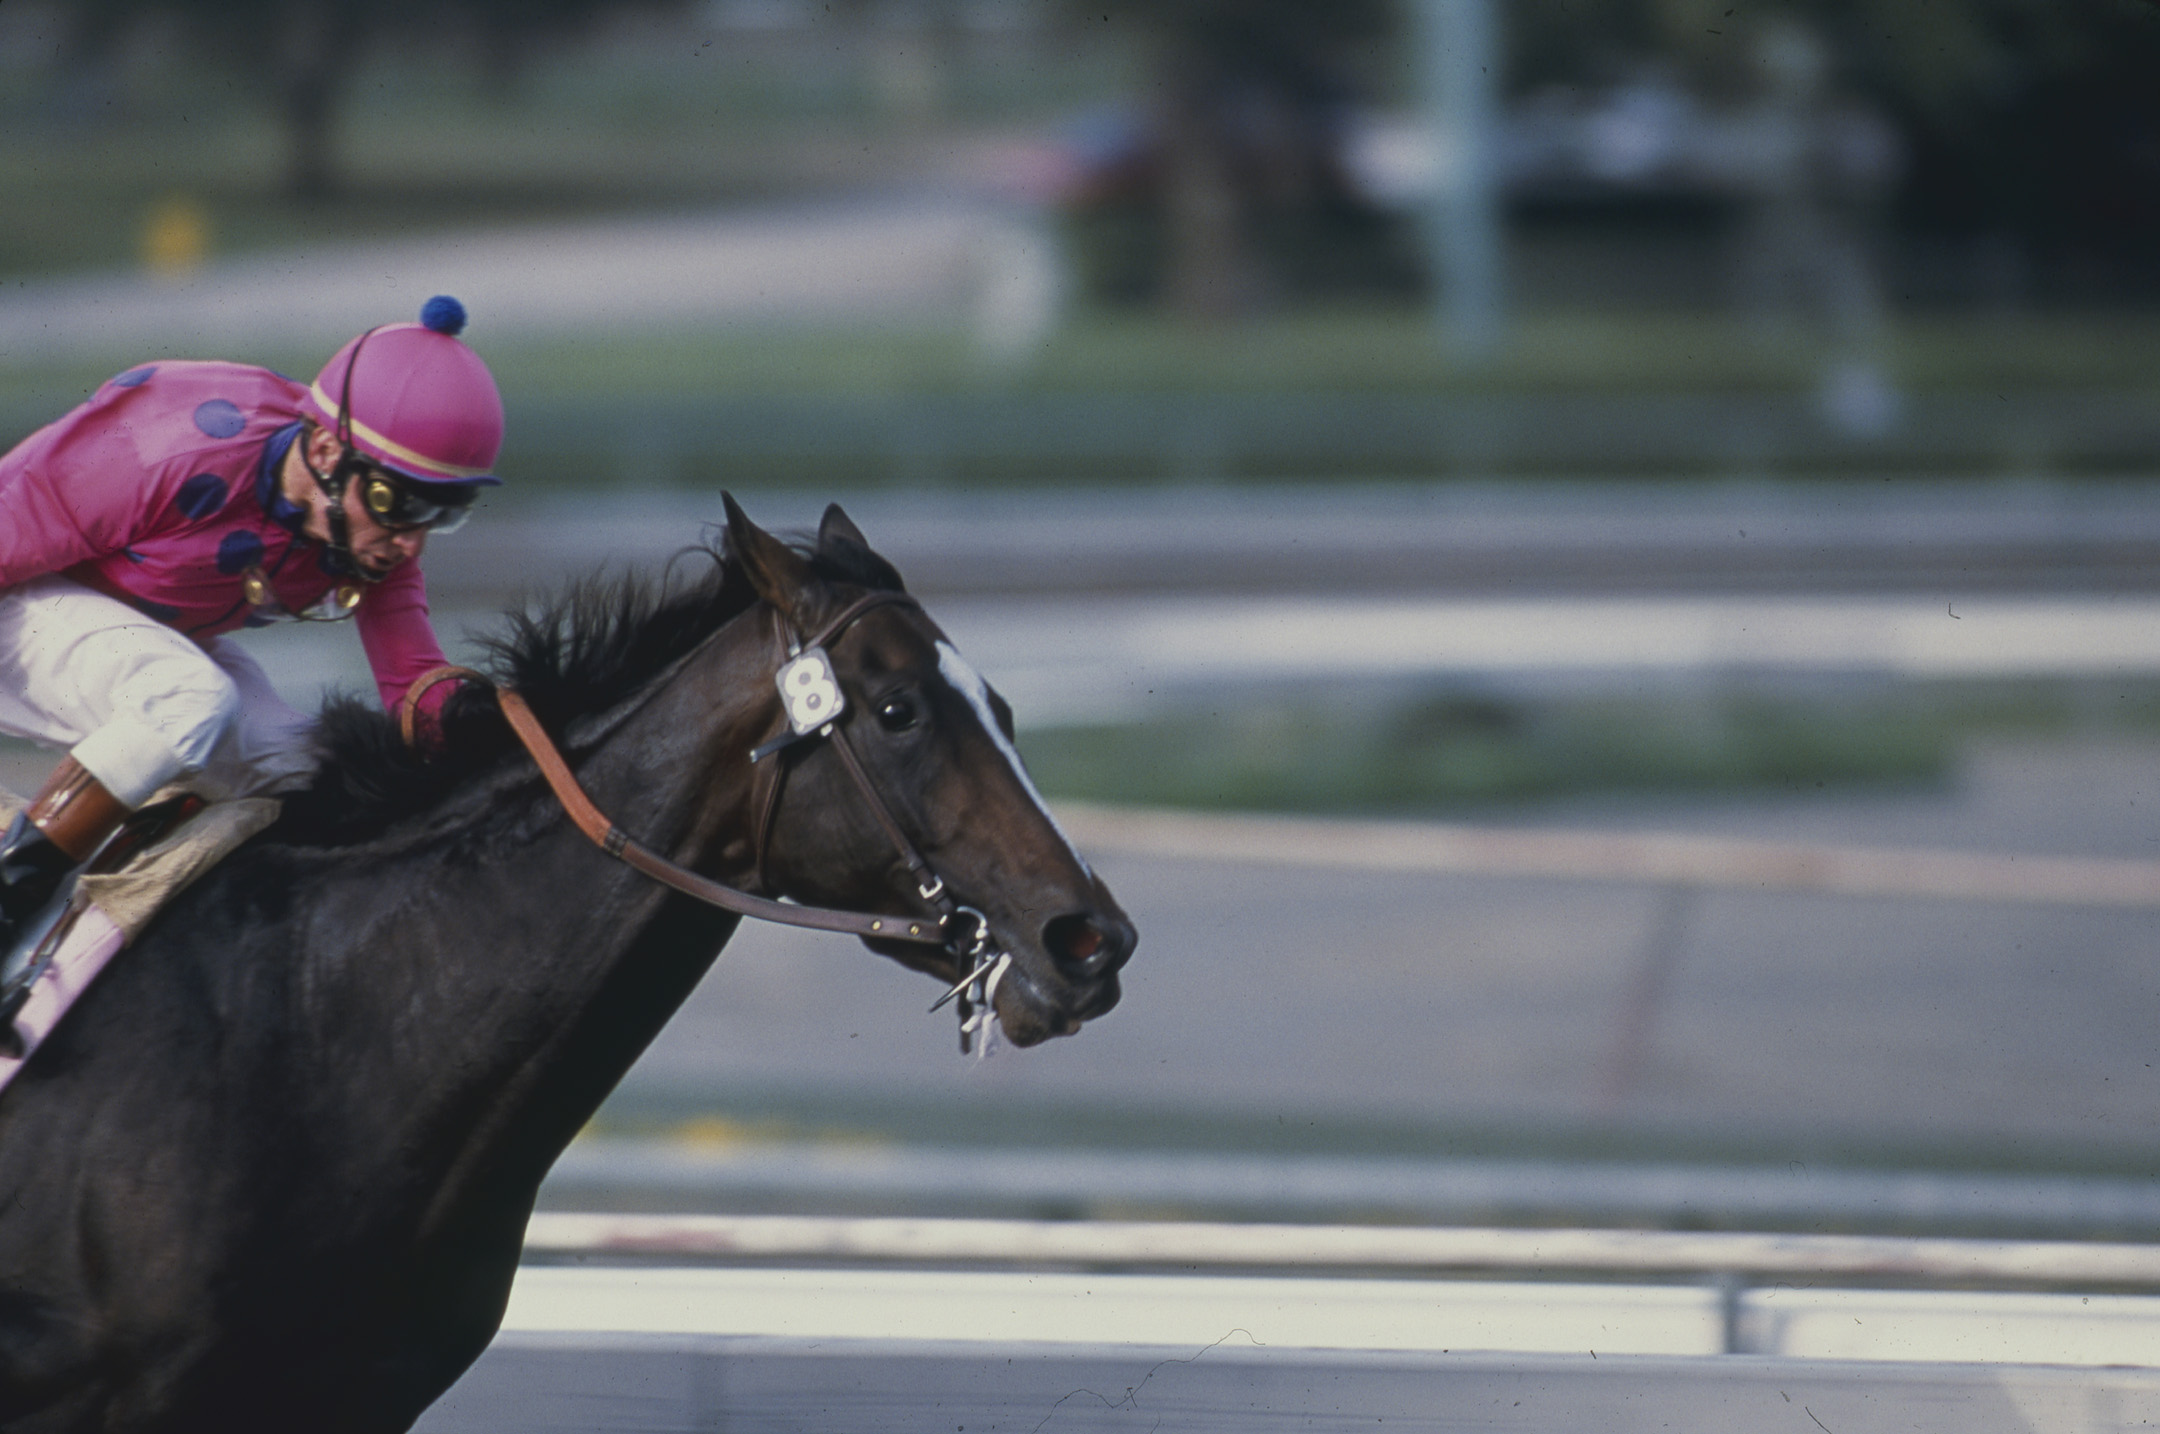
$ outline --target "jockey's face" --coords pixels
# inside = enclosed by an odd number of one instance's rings
[[[422,554],[427,536],[425,529],[390,529],[368,511],[361,497],[362,481],[347,482],[342,497],[352,555],[371,577],[379,577]],[[302,472],[298,482],[285,485],[286,497],[305,505],[308,515],[301,529],[307,536],[323,542],[330,538],[329,512],[331,500]],[[329,473],[339,460],[341,449],[335,434],[312,426],[306,434],[306,459],[318,472]]]
[[[426,544],[426,529],[392,529],[384,526],[368,511],[361,497],[362,482],[347,483],[342,499],[349,527],[350,547],[355,559],[374,577],[380,577],[401,564],[419,556]],[[327,503],[325,499],[324,529],[327,537]]]

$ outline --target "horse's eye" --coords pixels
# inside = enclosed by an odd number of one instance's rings
[[[919,719],[917,708],[911,699],[903,695],[894,695],[884,700],[877,709],[877,719],[886,730],[896,732],[908,730],[916,725]]]

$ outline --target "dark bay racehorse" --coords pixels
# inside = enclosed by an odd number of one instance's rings
[[[588,842],[508,737],[491,695],[469,689],[452,700],[449,756],[421,763],[375,713],[332,705],[323,774],[267,831],[182,895],[84,997],[0,1101],[0,1427],[10,1431],[403,1431],[479,1355],[499,1325],[537,1186],[550,1165],[707,969],[739,918],[664,889]],[[726,552],[684,585],[585,585],[548,613],[516,620],[496,650],[495,677],[528,696],[600,808],[651,849],[728,884],[833,907],[922,916],[916,884],[830,742],[806,742],[752,769],[748,751],[785,728],[774,680],[784,622],[802,634],[899,577],[834,507],[812,548],[799,552],[751,526],[730,498]],[[887,601],[867,610],[830,644],[850,745],[896,821],[960,902],[980,910],[1015,963],[994,993],[998,1021],[1016,1044],[1071,1032],[1115,1003],[1133,928],[1041,808],[1010,750],[1009,716],[912,603]],[[879,947],[950,984],[966,974],[942,947]],[[752,773],[791,764],[761,844]]]

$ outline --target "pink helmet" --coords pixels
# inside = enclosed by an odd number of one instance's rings
[[[463,305],[446,295],[428,300],[417,323],[396,323],[369,330],[342,347],[323,368],[306,397],[305,409],[326,428],[347,438],[352,447],[379,465],[424,483],[499,484],[491,472],[503,441],[504,419],[500,395],[485,362],[456,337],[467,322]]]

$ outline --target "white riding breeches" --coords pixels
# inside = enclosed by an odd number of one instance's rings
[[[314,721],[283,702],[254,658],[225,636],[198,643],[123,603],[55,574],[0,591],[0,731],[64,749],[124,805],[135,808],[168,783],[179,782],[209,799],[265,794],[297,785],[317,764],[311,741]]]

